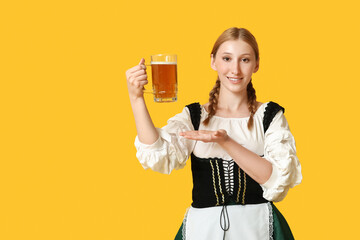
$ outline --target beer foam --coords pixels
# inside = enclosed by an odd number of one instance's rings
[[[174,62],[151,62],[151,64],[158,65],[175,65],[178,63]]]

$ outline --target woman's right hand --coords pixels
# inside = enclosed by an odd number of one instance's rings
[[[127,83],[130,100],[135,100],[143,97],[144,91],[143,93],[144,87],[147,83],[148,83],[146,69],[145,62],[144,58],[142,58],[139,64],[127,70],[126,73]]]
[[[132,107],[133,112],[137,131],[140,142],[151,145],[156,142],[159,137],[159,135],[153,123],[149,113],[146,106],[143,95],[144,95],[144,86],[148,83],[145,62],[146,61],[142,58],[138,66],[133,67],[126,71],[127,85],[130,98],[130,102]]]

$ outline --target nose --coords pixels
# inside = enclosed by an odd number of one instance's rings
[[[237,75],[239,75],[241,73],[240,62],[236,61],[234,61],[231,69],[232,74]]]

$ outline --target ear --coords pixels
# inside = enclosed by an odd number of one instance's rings
[[[259,59],[256,63],[255,69],[254,69],[253,73],[256,73],[259,69]]]
[[[215,65],[215,59],[212,53],[211,56],[211,68],[216,71],[217,71],[217,69]]]

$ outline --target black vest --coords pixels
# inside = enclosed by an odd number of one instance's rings
[[[260,185],[249,176],[234,162],[232,169],[226,169],[233,172],[233,191],[231,195],[226,191],[226,185],[225,181],[230,181],[230,179],[224,177],[224,168],[223,159],[219,158],[200,158],[191,153],[191,165],[193,180],[193,186],[192,197],[193,201],[192,206],[198,208],[210,207],[214,206],[225,205],[239,204],[243,205],[248,204],[256,204],[269,202],[263,198],[263,191]],[[263,119],[264,133],[265,133],[275,115],[281,110],[284,112],[284,108],[273,102],[269,102],[265,110]],[[190,110],[191,120],[195,130],[198,130],[200,124],[201,112],[201,107],[199,103],[194,103],[186,106]]]

